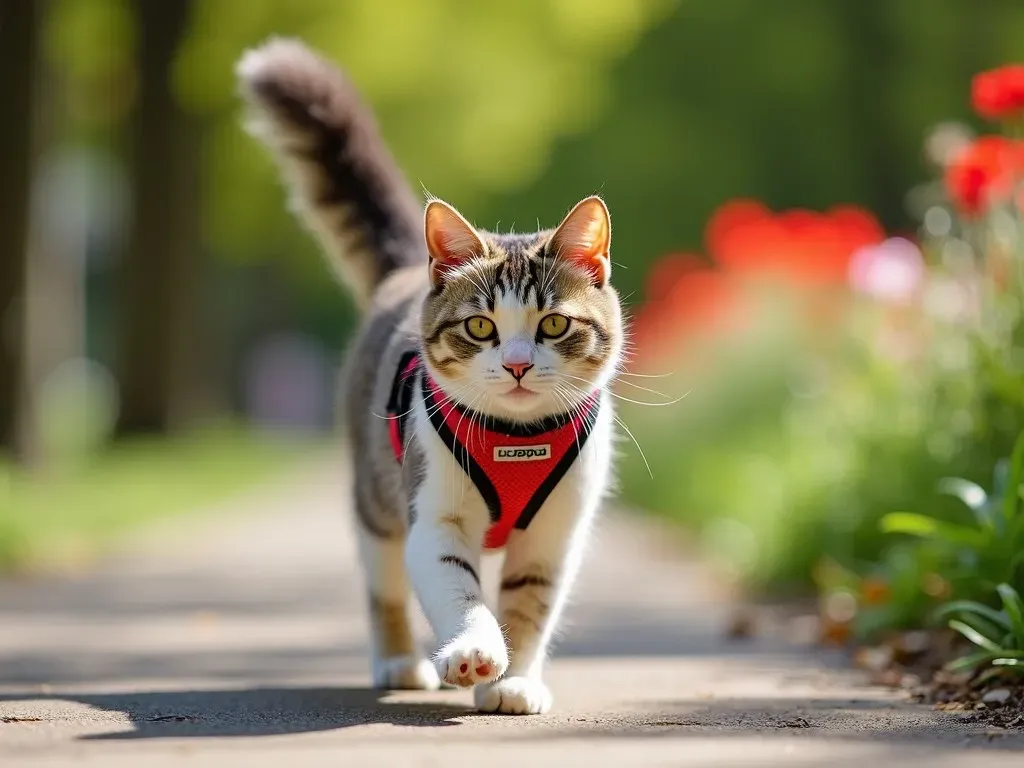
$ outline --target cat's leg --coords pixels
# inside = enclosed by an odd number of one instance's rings
[[[535,522],[525,531],[513,533],[507,545],[499,598],[499,617],[508,638],[510,661],[506,676],[492,685],[479,687],[475,692],[476,706],[483,711],[513,714],[537,714],[547,712],[552,704],[552,695],[543,680],[543,670],[549,645],[578,569],[589,525],[583,520],[576,525],[540,526]]]
[[[373,686],[384,689],[436,689],[439,685],[438,677],[431,662],[422,654],[415,641],[410,627],[409,612],[411,595],[404,563],[404,537],[391,535],[387,536],[367,529],[362,520],[356,520],[356,527],[361,560],[365,571],[371,633],[371,659]]]
[[[444,493],[437,486],[443,482],[435,475],[434,481],[428,480],[422,484],[413,500],[414,513],[406,547],[406,562],[415,593],[438,639],[439,648],[433,657],[437,674],[447,684],[466,687],[495,680],[506,671],[508,656],[504,636],[494,616],[485,604],[478,573],[484,531],[489,521],[484,509],[452,510],[450,504],[438,503],[439,499],[454,498],[449,488]]]
[[[543,670],[551,640],[567,601],[585,552],[593,522],[606,488],[610,462],[609,416],[600,422],[578,462],[560,483],[526,529],[513,531],[507,543],[499,599],[499,618],[508,638],[510,664],[504,679],[475,690],[475,705],[483,711],[513,714],[537,714],[549,711],[553,696],[543,680]]]

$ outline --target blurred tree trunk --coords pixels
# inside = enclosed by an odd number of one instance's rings
[[[905,207],[905,156],[898,139],[899,129],[893,123],[888,102],[892,92],[889,82],[893,72],[899,69],[899,43],[886,18],[891,11],[887,6],[871,3],[854,2],[839,5],[852,56],[847,65],[847,96],[845,100],[849,111],[848,122],[859,129],[849,135],[852,140],[850,151],[863,159],[861,167],[874,211],[888,232],[902,227],[907,218]]]
[[[118,360],[116,365],[121,399],[115,437],[166,433],[187,418],[194,394],[193,382],[200,367],[197,351],[201,331],[197,309],[203,280],[199,219],[199,128],[197,120],[180,109],[171,90],[171,67],[188,26],[192,2],[136,2],[138,26],[138,98],[131,121],[131,205],[133,212],[127,246],[118,270]]]
[[[0,92],[3,98],[5,118],[0,121],[0,454],[6,454],[17,460],[25,459],[30,446],[24,420],[27,411],[25,307],[25,291],[30,233],[31,181],[34,153],[32,128],[34,115],[33,100],[38,48],[38,10],[35,0],[5,0],[0,9]]]

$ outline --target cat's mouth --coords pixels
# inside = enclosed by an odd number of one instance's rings
[[[520,400],[521,399],[527,399],[538,395],[540,394],[519,384],[517,386],[506,392],[504,396],[508,398]]]

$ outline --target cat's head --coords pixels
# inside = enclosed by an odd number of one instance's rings
[[[449,205],[436,199],[428,204],[425,215],[425,236],[430,258],[431,286],[422,314],[423,347],[429,370],[448,395],[472,410],[521,422],[571,410],[615,375],[623,346],[623,323],[618,294],[610,285],[610,218],[605,204],[595,196],[579,202],[556,229],[524,235],[500,235],[477,230]]]

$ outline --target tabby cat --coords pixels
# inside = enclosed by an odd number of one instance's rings
[[[270,146],[288,183],[295,210],[317,237],[366,314],[349,355],[341,403],[354,463],[354,506],[372,628],[372,676],[377,687],[434,689],[443,683],[473,689],[480,710],[522,714],[547,712],[553,701],[542,675],[551,637],[579,566],[594,515],[608,487],[612,454],[612,406],[606,390],[620,363],[624,332],[619,297],[610,284],[610,219],[603,200],[591,196],[575,206],[556,229],[521,235],[478,231],[449,204],[432,198],[424,210],[393,163],[371,114],[343,73],[298,42],[276,39],[246,53],[237,69],[243,94],[251,109],[251,130]],[[478,572],[483,551],[504,549],[497,617],[485,604]],[[431,660],[421,654],[409,629],[410,584],[440,644]]]

